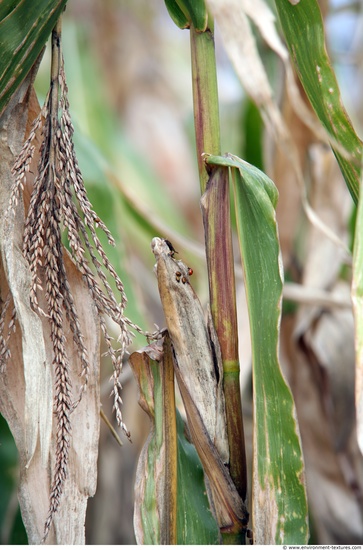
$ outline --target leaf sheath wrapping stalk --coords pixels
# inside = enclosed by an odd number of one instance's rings
[[[193,400],[181,374],[181,370],[176,360],[176,374],[179,387],[187,414],[188,424],[192,437],[194,443],[206,474],[209,480],[218,523],[222,532],[226,532],[237,533],[247,526],[248,520],[248,513],[237,491],[227,468],[222,461],[215,447],[210,440],[197,406]]]
[[[295,408],[291,392],[282,373],[278,356],[279,332],[283,279],[275,211],[277,199],[277,191],[272,181],[259,170],[232,154],[225,157],[208,157],[207,162],[213,165],[228,166],[231,170],[235,199],[237,228],[242,258],[250,322],[253,366],[254,434],[253,465],[253,529],[256,544],[306,544],[308,537],[307,508],[303,461]]]
[[[227,169],[223,167],[216,167],[211,172],[206,190],[201,199],[201,207],[205,232],[206,253],[208,268],[209,290],[211,313],[221,350],[223,367],[223,377],[230,459],[229,467],[232,478],[241,497],[245,501],[247,490],[247,479],[246,462],[239,376],[238,335],[233,252],[232,245],[229,188],[229,174]]]

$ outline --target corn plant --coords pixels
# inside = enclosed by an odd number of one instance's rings
[[[129,359],[139,390],[139,403],[151,421],[151,429],[138,458],[135,487],[134,530],[137,542],[148,544],[266,544],[305,544],[310,540],[303,445],[298,423],[301,399],[295,387],[292,392],[281,366],[281,321],[283,294],[286,290],[277,217],[280,177],[271,178],[232,150],[226,153],[221,138],[214,28],[217,23],[225,48],[248,95],[257,106],[271,139],[275,139],[286,160],[288,176],[297,183],[305,216],[317,232],[335,242],[336,238],[312,208],[305,185],[300,152],[273,95],[251,31],[250,20],[280,60],[286,76],[286,87],[299,117],[319,141],[330,145],[357,210],[353,258],[352,296],[355,319],[357,440],[362,449],[361,206],[359,202],[362,147],[345,110],[325,45],[322,17],[317,0],[274,0],[286,47],[277,33],[266,2],[247,3],[234,0],[164,0],[176,32],[189,33],[195,136],[209,297],[207,306],[202,305],[195,291],[195,276],[181,232],[191,239],[177,206],[156,187],[149,197],[155,211],[144,211],[130,189],[121,181],[101,144],[96,155],[90,143],[79,142],[72,121],[66,81],[67,57],[63,60],[61,19],[67,1],[39,0],[31,2],[3,2],[0,8],[0,33],[3,45],[0,92],[1,174],[0,368],[1,372],[0,408],[12,432],[19,452],[20,472],[19,502],[29,542],[84,543],[87,500],[96,493],[96,470],[100,425],[100,346],[110,359],[112,403],[118,425],[129,440],[133,439],[122,411],[122,373],[127,350],[134,350]],[[127,253],[143,249],[156,262],[154,269],[166,328],[146,330],[131,279],[119,263],[128,260],[123,248],[132,239]],[[237,320],[236,266],[241,261],[248,310],[251,345],[253,421],[252,459],[249,463],[240,381],[239,334]],[[43,107],[39,106],[33,85],[46,41],[52,34],[50,82]],[[111,129],[113,125],[101,108],[103,125],[119,148],[126,146]],[[80,166],[91,168],[84,178],[108,181],[106,186],[85,186]],[[303,329],[299,329],[301,347],[317,362]],[[334,297],[319,294],[315,299],[330,308]],[[154,215],[162,202],[166,207],[161,210],[165,223]],[[91,195],[102,198],[92,207]],[[122,226],[124,242],[116,235]],[[239,246],[233,247],[234,234]]]

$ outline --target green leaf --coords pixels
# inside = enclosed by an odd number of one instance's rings
[[[276,6],[289,51],[296,69],[299,78],[314,110],[323,125],[333,139],[331,145],[353,199],[357,204],[359,193],[359,184],[361,171],[362,147],[362,142],[356,134],[342,102],[339,88],[335,74],[326,51],[323,22],[320,10],[316,0],[304,0],[295,5],[286,0],[276,0]],[[342,148],[351,156],[347,159]]]
[[[182,9],[187,11],[190,17],[194,27],[197,32],[203,32],[206,30],[208,21],[208,14],[205,2],[205,0],[177,0]]]
[[[18,452],[13,438],[7,423],[3,416],[0,414],[0,492],[1,496],[0,503],[0,531],[2,534],[2,544],[27,544],[28,539],[19,512],[15,516],[12,507],[15,505],[13,499],[17,490],[18,480]]]
[[[243,151],[241,155],[246,161],[258,168],[263,169],[263,122],[260,110],[252,100],[247,97],[245,101],[244,113],[242,122],[243,126],[243,134],[244,138]]]
[[[293,398],[281,371],[278,358],[279,330],[283,281],[275,211],[278,194],[275,185],[263,172],[234,156],[225,157],[207,157],[207,163],[231,167],[236,212],[237,228],[243,265],[251,331],[253,366],[254,422],[254,488],[253,530],[257,544],[306,544],[308,539],[307,506],[304,479],[304,467]]]
[[[355,382],[356,390],[357,430],[357,438],[360,449],[363,455],[363,202],[361,199],[358,204],[355,233],[353,260],[352,298],[355,320],[355,338],[356,360],[356,378]]]
[[[163,397],[164,389],[163,385],[162,364],[150,357],[156,357],[155,347],[150,346],[139,352],[133,353],[130,357],[130,362],[137,378],[140,390],[140,404],[149,416],[152,423],[151,431],[140,456],[136,474],[135,497],[135,530],[139,543],[146,544],[161,544],[161,532],[163,500],[163,477],[165,473],[165,457],[164,420],[163,415],[168,413],[167,409],[168,403],[164,409]],[[218,544],[220,540],[218,527],[211,513],[205,487],[203,469],[194,446],[188,442],[185,436],[186,429],[184,421],[177,409],[177,544]]]
[[[190,25],[188,17],[184,13],[179,6],[176,0],[165,0],[165,4],[169,13],[169,14],[174,22],[179,28],[184,29],[189,28]]]
[[[178,453],[178,511],[177,522],[178,544],[220,544],[219,530],[216,522],[211,513],[204,482],[204,475],[202,466],[195,448],[185,437],[185,423],[177,409]]]
[[[4,0],[0,5],[0,117],[12,95],[22,82],[37,59],[49,36],[64,8],[67,0]]]
[[[206,7],[205,0],[164,0],[169,13],[175,23],[182,29],[187,28],[192,24],[197,32],[203,32],[206,30],[208,21],[208,12]]]

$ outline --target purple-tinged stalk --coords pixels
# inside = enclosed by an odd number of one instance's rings
[[[246,457],[245,452],[244,435],[239,378],[238,335],[235,284],[233,255],[231,233],[228,170],[224,169],[214,169],[211,176],[201,202],[202,207],[209,278],[209,288],[212,317],[220,345],[222,356],[227,423],[230,457],[230,470],[231,476],[242,499],[246,500],[247,486]]]
[[[230,459],[229,466],[231,477],[241,497],[245,500],[247,492],[246,458],[239,378],[238,337],[233,254],[232,245],[228,180],[228,169],[217,170],[211,175],[203,159],[203,154],[220,151],[220,137],[219,112],[213,25],[209,18],[208,25],[204,32],[197,32],[193,26],[190,27],[194,113],[198,165],[201,191],[203,195],[202,204],[209,281],[210,303],[212,315],[222,354],[225,398]],[[243,543],[245,539],[244,531],[240,532],[237,524],[235,533],[223,537],[225,543]]]

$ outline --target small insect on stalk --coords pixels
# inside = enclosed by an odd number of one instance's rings
[[[174,255],[179,253],[177,252],[174,247],[170,241],[166,239],[164,239],[164,241],[168,247],[170,251],[170,253],[169,253],[172,258],[174,258]]]
[[[151,247],[156,259],[155,271],[158,281],[159,291],[167,325],[177,361],[181,370],[181,376],[187,380],[187,384],[195,402],[199,404],[201,413],[211,440],[217,447],[226,464],[228,460],[228,447],[225,423],[225,409],[223,391],[223,384],[220,357],[218,344],[215,340],[215,334],[211,337],[212,326],[207,325],[202,307],[196,294],[189,281],[192,270],[184,262],[173,257],[175,249],[169,241],[156,237],[152,240]]]

